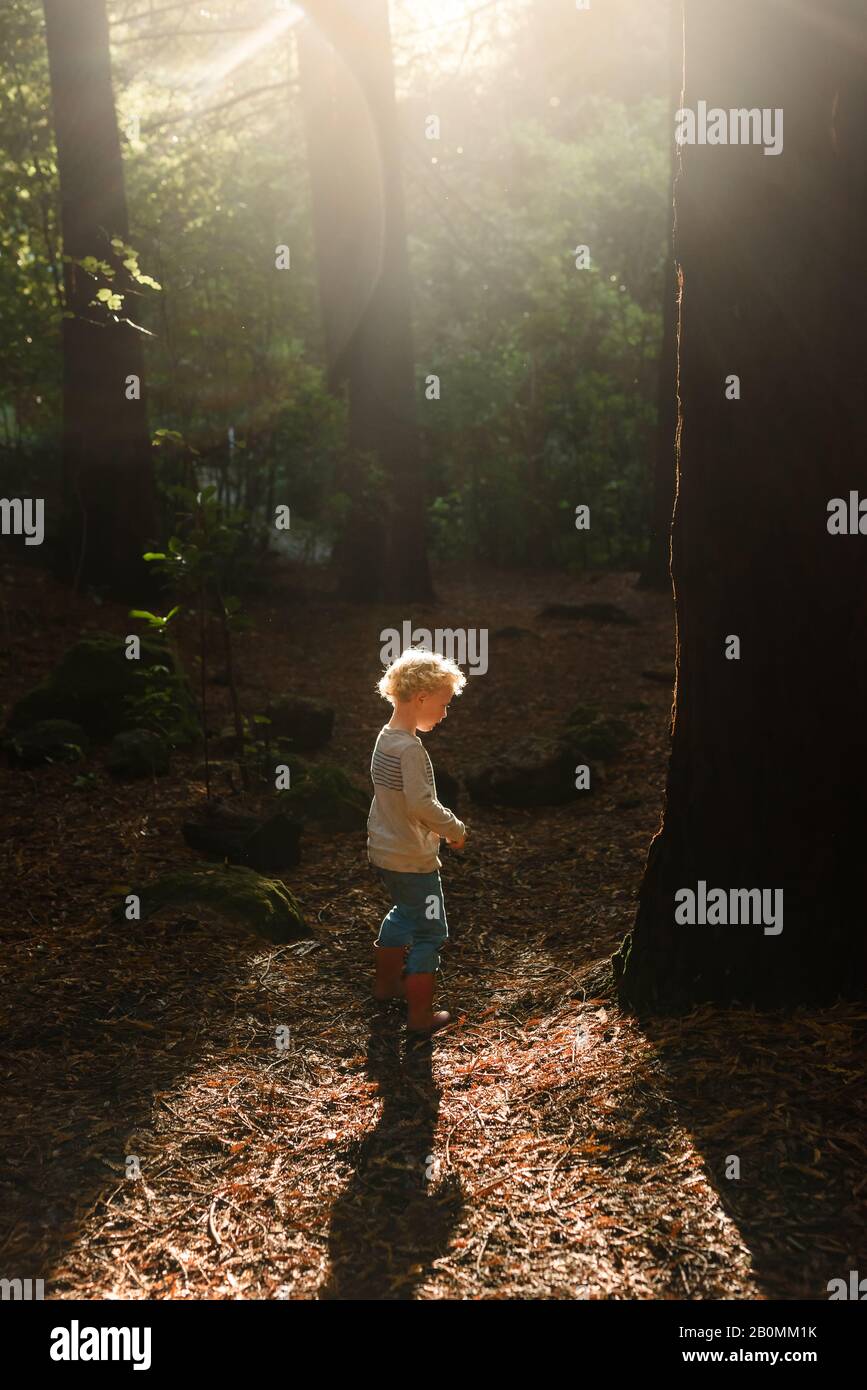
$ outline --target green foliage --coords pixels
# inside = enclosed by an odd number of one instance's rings
[[[635,565],[641,561],[649,517],[663,260],[670,213],[667,24],[662,0],[608,0],[598,24],[566,23],[567,0],[504,0],[495,39],[491,6],[474,16],[475,41],[457,66],[451,47],[416,61],[400,7],[392,7],[403,147],[419,402],[433,548],[444,559],[471,556],[499,564],[574,566]],[[382,470],[348,455],[346,399],[326,386],[310,202],[308,152],[291,45],[282,33],[248,55],[240,72],[209,94],[164,83],[161,30],[178,22],[170,52],[180,72],[199,64],[209,30],[237,24],[237,0],[210,0],[206,11],[112,25],[112,74],[120,130],[140,114],[140,132],[122,136],[130,235],[108,228],[106,243],[78,263],[93,280],[93,315],[127,316],[147,332],[148,397],[167,539],[172,534],[183,556],[163,545],[167,573],[183,585],[210,565],[228,596],[241,596],[265,544],[312,562],[343,540],[350,515],[375,520],[391,500]],[[38,0],[8,0],[0,9],[0,462],[5,478],[58,485],[64,254],[43,18]],[[195,495],[213,485],[223,534],[204,543],[175,521],[176,487]],[[435,169],[418,117],[420,95],[443,122]],[[274,534],[272,507],[292,503],[292,533]],[[425,401],[422,378],[432,372],[442,377],[442,399]],[[574,531],[574,507],[590,505],[591,531]],[[274,270],[273,249],[291,246],[291,272]],[[576,245],[590,245],[591,269],[575,269]],[[453,43],[455,26],[443,26],[442,40]]]
[[[668,182],[663,126],[664,102],[652,98],[633,108],[600,97],[580,122],[580,137],[538,120],[511,119],[493,130],[473,167],[474,175],[485,156],[493,175],[467,178],[454,212],[464,252],[441,237],[414,241],[417,275],[428,292],[421,296],[418,338],[431,344],[420,377],[434,371],[449,385],[436,405],[423,404],[437,494],[428,513],[435,547],[445,557],[471,552],[499,564],[636,565],[643,554],[650,503]],[[480,225],[502,225],[483,275],[471,250]],[[582,502],[591,508],[591,530],[576,533],[573,509]],[[510,199],[504,218],[502,185],[495,173],[505,161],[510,170]],[[590,246],[590,269],[576,269],[574,251],[579,243]],[[461,331],[449,330],[442,320],[442,301],[450,302]],[[447,176],[460,190],[464,172],[456,158]]]
[[[39,444],[50,445],[59,439],[61,395],[61,353],[62,267],[59,251],[59,206],[52,120],[48,94],[48,71],[41,7],[18,0],[8,0],[0,9],[0,454],[8,462],[10,454],[31,460]],[[31,487],[34,474],[27,470]]]
[[[187,720],[180,726],[186,737],[192,733],[188,690],[177,660],[166,643],[149,636],[141,638],[141,660],[127,660],[123,639],[111,633],[95,633],[82,638],[66,651],[55,669],[43,683],[23,696],[14,705],[9,717],[9,727],[16,732],[39,720],[67,719],[79,724],[95,739],[107,739],[122,729],[141,725],[134,712],[135,698],[152,687],[170,694],[171,701],[187,708]]]
[[[180,607],[175,605],[166,616],[157,615],[147,610],[130,610],[129,616],[146,621],[151,628],[162,634],[166,631],[170,622],[180,611]],[[166,558],[162,553],[148,552],[142,557],[146,560],[161,560]]]
[[[244,588],[252,570],[252,561],[247,544],[247,519],[241,509],[224,507],[217,499],[216,485],[209,485],[197,491],[190,487],[175,485],[170,490],[171,496],[181,509],[177,519],[180,534],[170,535],[165,552],[146,552],[143,557],[167,577],[173,590],[188,595],[198,595],[203,589],[214,590],[226,615],[236,623],[240,617],[240,600],[232,590]],[[179,610],[175,607],[164,619],[144,610],[136,610],[137,614],[156,626],[165,626]]]
[[[93,256],[78,258],[63,253],[62,263],[77,266],[94,280],[94,296],[89,302],[90,308],[109,310],[109,317],[116,322],[120,321],[117,316],[125,309],[132,282],[160,291],[161,285],[150,276],[142,273],[138,265],[138,254],[120,238],[114,237],[111,241],[116,263]],[[63,317],[74,317],[70,311],[64,309]],[[131,322],[130,318],[124,318],[124,322]]]
[[[194,599],[200,607],[200,661],[204,672],[207,659],[207,620],[209,604],[215,605],[221,627],[236,723],[236,742],[242,780],[246,785],[247,775],[244,753],[244,721],[240,710],[232,660],[232,633],[248,627],[248,620],[241,610],[240,599],[234,589],[242,589],[248,581],[251,571],[246,519],[240,509],[224,507],[218,500],[216,486],[191,487],[176,483],[168,491],[181,510],[178,517],[178,534],[171,535],[165,551],[146,552],[143,558],[166,576],[173,591]],[[152,721],[149,727],[161,728],[160,718],[167,733],[174,711],[166,704],[163,691],[146,691],[142,697],[142,709]],[[163,632],[180,609],[176,605],[164,618],[147,610],[134,610],[134,614]],[[206,727],[207,715],[202,696],[201,727]],[[190,463],[190,475],[195,481],[195,465]]]
[[[163,735],[171,745],[189,744],[199,737],[200,729],[191,695],[187,687],[176,679],[166,665],[157,664],[135,668],[132,675],[137,689],[124,697],[125,728],[131,730],[148,730]]]

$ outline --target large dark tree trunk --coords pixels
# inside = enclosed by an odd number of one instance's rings
[[[677,190],[676,252],[684,275],[680,349],[681,429],[672,559],[677,615],[677,666],[672,747],[663,826],[651,844],[634,931],[615,960],[623,1001],[638,1007],[679,1006],[706,999],[785,1003],[863,994],[867,985],[865,802],[867,791],[867,535],[831,535],[827,528],[829,499],[867,493],[863,366],[867,352],[867,293],[862,261],[867,235],[867,16],[861,3],[831,0],[820,8],[741,0],[719,7],[686,0],[686,105],[784,109],[784,148],[777,156],[746,145],[686,145]],[[675,893],[702,881],[711,888],[783,889],[783,931],[771,935],[760,925],[679,925],[675,920]],[[741,660],[725,660],[724,647],[729,634],[741,637]],[[726,400],[725,380],[740,376],[741,400]]]
[[[670,551],[671,525],[675,494],[676,463],[675,458],[675,438],[677,419],[677,392],[676,388],[678,295],[679,289],[673,247],[669,247],[664,278],[663,327],[657,394],[657,419],[648,553],[638,583],[639,588],[671,592]]]
[[[147,577],[141,553],[155,537],[155,503],[152,456],[147,426],[141,334],[121,319],[128,313],[129,300],[117,316],[91,304],[99,282],[68,259],[63,266],[67,316],[63,322],[63,453],[64,481],[61,563],[66,574],[132,596],[140,596]],[[104,0],[43,0],[59,171],[64,255],[79,260],[89,256],[110,263],[118,272],[113,286],[123,292],[130,283],[110,239],[129,239],[120,144],[111,81],[108,26]],[[141,384],[141,399],[127,399],[127,379],[134,374]]]
[[[677,333],[679,287],[673,239],[673,205],[672,220],[667,248],[663,284],[663,331],[658,372],[656,446],[654,459],[649,548],[638,587],[671,592],[670,543],[676,479],[675,438],[677,419]],[[677,172],[677,147],[673,140],[674,114],[680,106],[683,75],[683,35],[681,0],[670,0],[668,34],[669,72],[669,102],[671,114],[672,161],[671,178],[673,204],[675,180]]]
[[[347,382],[349,399],[349,444],[352,468],[347,487],[354,509],[341,553],[341,590],[347,598],[425,600],[432,594],[426,550],[423,482],[416,412],[410,290],[399,137],[386,0],[312,0],[306,7],[315,24],[299,36],[299,60],[308,134],[317,261],[331,382]],[[381,486],[370,475],[369,464],[381,475]]]

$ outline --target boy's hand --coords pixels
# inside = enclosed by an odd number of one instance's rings
[[[446,844],[453,849],[462,849],[466,842],[466,835],[457,840],[446,839]]]

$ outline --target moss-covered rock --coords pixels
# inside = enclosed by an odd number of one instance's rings
[[[50,677],[15,703],[7,724],[13,733],[43,719],[65,719],[80,724],[94,740],[105,741],[121,730],[148,724],[150,715],[158,719],[172,706],[172,722],[180,728],[182,740],[194,738],[198,728],[194,702],[188,686],[171,651],[163,643],[146,636],[141,638],[141,659],[128,661],[122,636],[100,633],[84,637],[67,651]],[[132,702],[142,705],[138,712]]]
[[[603,714],[592,706],[586,705],[576,706],[569,715],[563,737],[574,756],[603,762],[614,758],[619,752],[634,736],[631,727],[623,721]]]
[[[115,776],[133,779],[163,775],[169,771],[170,759],[169,746],[164,736],[147,729],[139,729],[120,732],[113,740],[106,759],[106,766]]]
[[[278,793],[278,800],[282,809],[296,821],[317,823],[335,830],[361,830],[366,826],[370,803],[369,798],[347,775],[339,766],[327,763],[304,763],[299,759],[290,758],[288,765],[290,769],[291,787]]]
[[[79,724],[64,719],[46,719],[20,730],[5,741],[4,745],[10,765],[23,768],[58,762],[77,762],[86,755],[89,747],[89,739],[85,731]]]
[[[539,736],[530,736],[504,748],[493,763],[472,768],[465,778],[466,785],[472,799],[480,804],[525,807],[566,804],[576,797],[574,766],[575,761],[569,747],[561,740]]]
[[[464,779],[472,799],[482,804],[496,804],[520,807],[566,804],[576,798],[575,767],[582,763],[602,763],[616,756],[622,747],[632,739],[634,733],[624,721],[604,715],[595,707],[585,704],[574,707],[563,732],[555,736],[533,735],[505,748],[493,764],[475,767]]]
[[[280,880],[264,877],[250,868],[239,866],[193,866],[173,871],[152,882],[130,890],[140,898],[142,921],[168,909],[196,905],[214,915],[241,925],[278,944],[311,937],[315,934],[306,924],[300,906],[294,896]],[[121,907],[117,917],[124,915]]]

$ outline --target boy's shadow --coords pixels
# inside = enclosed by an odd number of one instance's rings
[[[439,1091],[432,1074],[432,1041],[406,1043],[401,1013],[393,1004],[374,1018],[368,1045],[367,1074],[379,1083],[384,1105],[376,1127],[353,1147],[354,1172],[344,1192],[333,1205],[329,1237],[330,1272],[318,1295],[322,1300],[409,1300],[427,1275],[433,1261],[444,1253],[465,1204],[457,1177],[438,1178],[432,1153],[439,1105]]]

